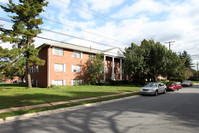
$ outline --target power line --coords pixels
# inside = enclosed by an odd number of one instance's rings
[[[106,46],[108,46],[115,47],[115,46],[107,44],[94,41],[82,38],[74,36],[67,34],[62,33],[51,30],[46,29],[42,28],[40,28],[41,30],[50,32],[62,35],[74,38],[81,40],[82,40],[94,43],[99,44]]]
[[[82,32],[91,34],[92,35],[99,36],[99,37],[114,41],[120,42],[124,44],[124,42],[123,42],[119,40],[118,40],[105,36],[92,32],[78,28],[74,28],[76,27],[70,25],[64,24],[61,23],[47,18],[43,17],[42,16],[43,19],[57,24],[68,27],[73,29],[78,30]]]
[[[93,14],[93,15],[101,18],[105,20],[106,21],[108,21],[109,20],[114,22],[120,26],[124,26],[124,25],[118,22],[116,22],[118,21],[114,19],[101,14],[87,7],[82,5],[77,2],[72,0],[71,2],[77,5],[82,8],[86,9],[95,14]],[[60,2],[69,6],[71,6],[73,5],[70,5],[66,3],[61,0],[57,0]],[[125,29],[125,30],[129,32],[129,30]],[[78,7],[73,6],[74,7],[76,8]],[[81,10],[84,11],[85,13],[85,10]]]
[[[73,0],[70,1],[75,4],[76,5],[77,5],[82,8],[87,9],[82,11],[86,12],[84,11],[88,12],[88,11],[92,12],[93,15],[97,17],[99,17],[105,20],[105,21],[109,20],[113,21],[117,23],[116,20],[110,18],[95,11],[85,6],[81,5],[77,2]],[[77,7],[70,5],[65,2],[61,0],[57,0],[57,1],[69,6],[71,6],[77,8]]]
[[[99,37],[114,41],[119,42],[124,44],[124,42],[123,42],[119,40],[118,40],[105,36],[92,32],[86,30],[78,29],[73,26],[64,24],[61,23],[47,18],[43,17],[42,18],[48,21],[50,21],[54,23],[56,23],[61,25],[66,26],[70,28],[78,30],[83,32],[88,33],[92,35],[99,36]],[[70,5],[60,0],[57,0],[60,2],[64,4],[68,5]],[[90,10],[96,14],[97,14],[97,12],[92,10],[88,8],[86,9]],[[79,4],[77,2],[71,1],[72,2],[76,4],[77,5]],[[99,16],[98,14],[98,18],[100,15],[106,17],[106,16],[100,14]],[[78,7],[72,6],[76,8]],[[82,7],[87,8],[85,6]],[[6,4],[5,2],[4,4]]]
[[[50,30],[42,28],[40,29],[42,30],[54,33],[66,36],[74,38],[81,40],[84,40],[85,41],[94,43],[106,46],[115,47],[115,46],[108,44],[98,42],[91,40],[86,39],[74,36],[67,34],[62,33]],[[0,20],[8,22],[13,22],[11,20],[4,18],[0,17]],[[42,39],[43,38],[44,38],[46,37],[35,36]],[[54,39],[50,39],[52,41],[56,41]],[[26,33],[22,33],[20,34],[24,34]]]

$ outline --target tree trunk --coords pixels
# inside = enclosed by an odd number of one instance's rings
[[[27,62],[26,64],[26,74],[27,78],[28,88],[32,88],[31,77],[29,68]]]
[[[32,88],[31,77],[28,63],[26,60],[26,74],[27,78],[28,82],[27,80],[28,84],[28,88]],[[27,41],[28,39],[27,48],[29,48],[29,38],[28,37]],[[27,59],[29,59],[29,52],[27,55]]]

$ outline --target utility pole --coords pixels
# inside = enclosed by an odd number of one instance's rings
[[[176,41],[167,41],[169,42],[165,42],[165,44],[169,44],[169,49],[170,51],[170,46],[174,44],[171,44],[175,42]]]
[[[198,62],[197,64],[197,83],[198,81]]]

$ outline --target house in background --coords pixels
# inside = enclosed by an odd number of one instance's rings
[[[103,80],[109,79],[116,80],[128,80],[128,76],[124,75],[122,69],[122,65],[124,56],[123,53],[120,48],[114,48],[106,50],[105,51],[76,45],[68,43],[53,43],[49,44],[44,44],[38,47],[40,50],[38,57],[46,61],[44,66],[32,66],[30,70],[32,79],[32,84],[38,87],[48,87],[52,85],[73,85],[82,84],[85,80],[81,78],[78,78],[78,73],[81,73],[83,67],[92,55],[94,55],[98,53],[102,55],[103,55],[104,63],[104,68],[105,72]]]
[[[21,79],[18,77],[14,77],[13,79],[5,78],[4,77],[1,81],[0,79],[0,83],[17,83],[21,82]]]

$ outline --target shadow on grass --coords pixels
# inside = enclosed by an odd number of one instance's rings
[[[11,89],[17,87],[27,87],[27,84],[25,83],[15,83],[17,84],[13,83],[8,83],[10,84],[0,84],[0,89],[5,89],[3,88],[7,89]]]
[[[199,93],[170,93],[166,95],[162,95],[155,97],[138,97],[131,99],[127,99],[110,103],[103,104],[99,106],[96,106],[82,109],[63,112],[40,117],[3,124],[1,126],[1,132],[9,132],[22,133],[27,131],[32,132],[36,129],[37,131],[48,132],[87,132],[91,133],[96,132],[107,132],[122,133],[138,131],[141,132],[153,131],[160,132],[159,127],[164,129],[160,130],[163,132],[179,132],[184,130],[184,132],[198,132],[197,128],[199,127],[199,116],[198,114],[199,110],[198,106],[199,98]],[[189,130],[180,129],[178,126],[188,127]],[[168,123],[173,123],[172,128],[168,128]],[[150,122],[151,119],[154,122]]]
[[[28,94],[13,96],[0,96],[0,109],[8,108],[13,107],[18,107],[30,105],[42,104],[43,103],[48,103],[61,101],[65,101],[79,99],[93,97],[108,95],[112,94],[116,94],[117,93],[109,92],[89,92],[81,91],[83,92],[73,91],[69,91],[62,95],[60,94],[55,95],[51,94],[42,94],[38,93],[32,94]]]

